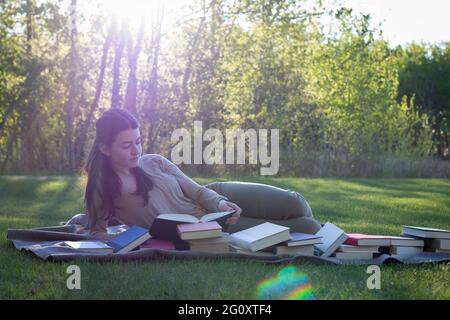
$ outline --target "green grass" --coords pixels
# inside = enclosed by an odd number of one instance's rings
[[[230,261],[210,261],[204,260],[184,262],[180,261],[114,263],[78,263],[81,269],[81,290],[67,290],[66,285],[68,263],[52,263],[42,261],[29,254],[15,250],[6,239],[7,228],[26,228],[53,225],[83,211],[83,191],[77,178],[71,177],[21,177],[1,176],[0,184],[0,299],[255,299],[258,283],[277,274],[286,265],[268,265],[256,262]],[[266,183],[301,192],[310,203],[316,218],[322,222],[331,221],[348,232],[380,233],[398,235],[402,224],[416,224],[450,229],[450,180],[410,179],[399,180],[381,179],[313,179],[252,177],[239,180]],[[367,277],[366,266],[330,266],[305,263],[296,265],[298,270],[307,274],[312,284],[316,298],[321,299],[450,299],[450,279],[448,265],[442,264],[408,265],[381,265],[381,290],[369,290],[366,286]],[[198,182],[203,184],[224,179],[213,179],[197,178]]]

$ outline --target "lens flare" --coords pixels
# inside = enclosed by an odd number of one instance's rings
[[[283,269],[274,277],[265,280],[258,284],[257,291],[257,299],[296,300],[314,300],[315,298],[312,287],[306,274],[297,271],[296,267],[292,266],[288,266]]]

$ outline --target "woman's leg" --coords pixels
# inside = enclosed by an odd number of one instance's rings
[[[310,207],[307,201],[297,192],[283,189],[269,185],[256,183],[238,182],[215,182],[205,186],[227,197],[230,201],[234,202],[242,208],[242,212],[241,217],[235,225],[231,226],[227,231],[234,232],[241,230],[266,222],[270,222],[291,227],[291,232],[301,232],[313,234],[320,230],[321,226],[314,218]]]

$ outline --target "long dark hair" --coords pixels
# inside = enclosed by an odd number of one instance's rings
[[[87,162],[84,168],[84,173],[87,174],[87,182],[84,199],[88,218],[87,228],[93,228],[100,217],[97,210],[105,210],[107,220],[111,219],[114,215],[115,211],[114,200],[121,196],[121,179],[112,168],[109,157],[102,153],[99,148],[101,143],[110,148],[117,134],[124,130],[135,129],[139,127],[138,121],[132,114],[125,110],[114,108],[105,112],[96,122],[96,136],[88,157]],[[151,178],[138,166],[129,170],[136,179],[137,189],[134,195],[141,195],[144,199],[144,206],[148,204],[149,198],[148,192],[152,189],[153,185]],[[102,203],[101,208],[94,208],[94,193],[97,191]]]

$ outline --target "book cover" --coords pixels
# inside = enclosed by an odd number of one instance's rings
[[[231,234],[229,239],[230,243],[231,243],[237,246],[254,252],[288,240],[290,239],[289,227],[282,226],[267,222],[256,226]]]
[[[315,234],[322,237],[322,243],[314,245],[315,249],[315,253],[321,256],[326,257],[330,256],[333,253],[346,241],[347,237],[344,231],[335,225],[329,222],[328,222]]]
[[[132,227],[113,238],[111,241],[107,242],[107,245],[111,246],[114,250],[114,253],[125,253],[130,251],[136,248],[151,237],[148,230],[138,226],[132,226]]]
[[[349,245],[358,246],[390,246],[391,244],[391,238],[390,236],[380,235],[374,235],[355,233],[348,233],[347,235],[348,237],[346,241],[345,240],[345,244]]]

